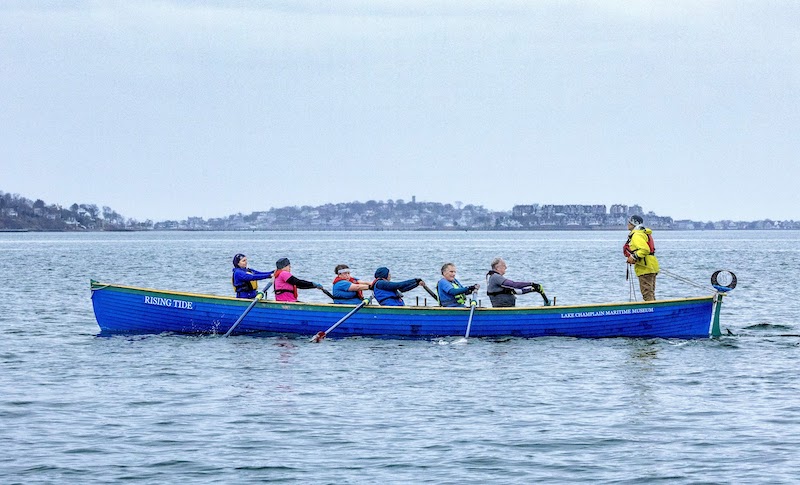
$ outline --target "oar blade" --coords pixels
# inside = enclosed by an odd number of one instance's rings
[[[325,338],[327,334],[331,332],[344,322],[351,316],[366,305],[372,302],[373,296],[369,296],[371,297],[365,299],[357,306],[338,321],[325,331],[321,331],[317,333],[313,338],[312,336],[311,342],[318,342]]]

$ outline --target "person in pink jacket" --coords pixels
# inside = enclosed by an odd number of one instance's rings
[[[299,279],[291,274],[291,264],[288,258],[281,258],[276,263],[276,271],[273,273],[275,297],[276,301],[291,302],[296,302],[298,295],[298,289],[304,289],[323,288],[321,284]]]

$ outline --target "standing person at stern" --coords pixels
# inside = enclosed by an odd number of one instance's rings
[[[652,230],[643,226],[643,218],[638,215],[631,215],[626,226],[629,232],[627,242],[622,248],[628,264],[634,265],[634,269],[639,281],[640,291],[644,301],[655,301],[656,277],[659,271],[659,263],[655,254],[655,247],[652,235]]]

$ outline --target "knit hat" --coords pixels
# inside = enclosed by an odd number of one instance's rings
[[[233,258],[233,266],[238,268],[240,260],[246,257],[244,254],[238,253]]]
[[[635,226],[639,225],[643,223],[643,219],[641,216],[637,215],[631,215],[628,221],[628,223],[629,223]]]
[[[375,272],[374,277],[377,278],[387,278],[389,274],[389,269],[386,267],[379,267]]]
[[[288,258],[282,258],[276,261],[276,268],[278,269],[282,269],[290,265],[291,264]]]

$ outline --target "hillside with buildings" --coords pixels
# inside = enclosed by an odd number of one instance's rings
[[[99,207],[95,204],[77,203],[67,206],[47,203],[40,199],[32,200],[17,194],[4,193],[0,190],[0,230],[5,231],[76,231],[99,230],[136,230],[153,229],[153,221],[140,222],[133,219],[126,218],[107,206]]]
[[[567,205],[537,204],[516,205],[509,211],[491,211],[479,205],[455,203],[417,202],[413,197],[410,202],[395,200],[340,203],[317,206],[285,207],[208,219],[191,217],[183,221],[163,221],[153,225],[156,230],[570,230],[619,229],[625,226],[628,216],[635,213],[643,215],[648,227],[663,229],[688,230],[760,229],[800,229],[800,224],[793,221],[728,221],[706,222],[686,220],[674,220],[670,217],[644,211],[640,205]]]
[[[40,199],[32,200],[18,195],[0,192],[0,231],[13,231],[174,230],[219,231],[332,230],[573,230],[618,229],[624,227],[628,216],[633,213],[643,215],[647,227],[665,230],[800,229],[800,221],[707,221],[678,220],[646,211],[638,204],[582,205],[527,204],[514,206],[510,211],[491,211],[479,205],[456,203],[424,202],[397,200],[337,203],[318,206],[297,206],[272,208],[247,214],[240,213],[218,218],[189,217],[184,220],[172,220],[156,222],[149,220],[142,222],[124,217],[109,207],[75,203],[67,207],[47,203]]]

